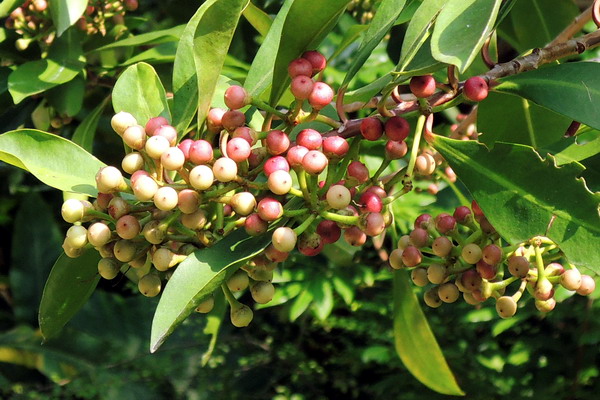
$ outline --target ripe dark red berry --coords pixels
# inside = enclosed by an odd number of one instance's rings
[[[405,140],[408,136],[410,132],[410,126],[408,122],[402,117],[395,116],[390,118],[386,121],[384,129],[386,135],[390,140],[397,141],[401,141]]]
[[[381,212],[383,208],[383,203],[381,198],[376,194],[372,192],[366,192],[361,195],[359,200],[359,204],[363,212],[377,213]]]
[[[415,76],[411,78],[409,86],[411,91],[416,97],[421,98],[425,98],[429,97],[435,93],[436,87],[436,83],[434,78],[430,75],[426,75],[422,76]]]
[[[314,75],[325,69],[327,63],[326,58],[318,51],[314,50],[310,50],[304,52],[301,57],[307,60],[311,63],[312,67],[312,74]]]
[[[414,224],[414,228],[420,228],[427,229],[429,222],[432,218],[432,216],[428,214],[420,214],[416,219]]]
[[[470,208],[465,206],[460,206],[455,209],[455,210],[453,215],[457,222],[461,224],[463,224],[467,222],[469,218],[472,214]]]
[[[349,145],[347,141],[343,138],[339,136],[331,136],[324,139],[322,144],[323,152],[328,158],[332,159],[336,159],[341,158],[345,156],[349,149]]]
[[[347,168],[347,174],[349,178],[353,178],[355,180],[359,183],[365,183],[369,178],[369,172],[367,168],[364,164],[359,161],[352,161]]]
[[[360,127],[360,132],[364,138],[371,141],[375,141],[379,139],[383,134],[383,125],[381,121],[377,118],[373,117],[364,118],[361,122]]]
[[[466,97],[471,100],[477,102],[481,101],[487,97],[488,93],[488,85],[486,81],[482,78],[478,76],[474,76],[466,80],[463,87],[463,92]]]
[[[306,76],[312,76],[313,67],[310,61],[303,58],[297,58],[290,62],[288,66],[288,73],[290,77],[294,78],[301,75]]]
[[[323,220],[317,225],[316,232],[321,236],[322,240],[325,244],[329,244],[334,243],[340,238],[341,234],[341,230],[337,224],[333,221],[329,220]]]

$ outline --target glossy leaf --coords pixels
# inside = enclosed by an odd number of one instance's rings
[[[94,139],[99,121],[104,109],[108,103],[110,98],[107,97],[93,110],[83,119],[76,129],[71,139],[72,141],[80,146],[87,151],[91,153]]]
[[[82,16],[86,9],[88,0],[49,0],[48,5],[52,19],[56,28],[56,32],[59,37]]]
[[[14,303],[13,308],[15,314],[18,319],[35,325],[37,317],[37,313],[43,289],[43,283],[46,279],[51,269],[53,262],[60,253],[60,246],[62,242],[62,236],[57,223],[54,217],[54,213],[38,193],[32,192],[24,196],[15,217],[12,239],[11,264],[9,274]]]
[[[44,183],[59,190],[86,194],[96,196],[95,176],[99,169],[106,165],[90,154],[72,142],[56,135],[31,129],[23,129],[7,132],[0,136],[0,160],[30,172]]]
[[[495,88],[496,90],[521,96],[539,105],[600,130],[600,82],[597,78],[600,74],[600,64],[592,62],[579,62],[551,66],[500,79],[501,84]]]
[[[424,315],[410,283],[408,273],[404,271],[394,271],[393,284],[394,316],[393,320],[395,349],[400,358],[409,371],[422,383],[431,389],[442,394],[460,396],[464,395],[451,371]]]
[[[168,282],[161,297],[154,316],[151,335],[151,352],[155,352],[180,323],[192,313],[197,305],[215,290],[220,290],[220,286],[231,273],[240,267],[241,263],[259,253],[271,242],[269,233],[256,237],[249,237],[242,228],[234,232],[211,247],[199,250],[195,252],[179,265]]]
[[[305,288],[296,298],[291,306],[289,311],[289,315],[290,321],[294,321],[304,313],[308,308],[313,300],[313,296],[311,291]]]
[[[456,65],[462,73],[466,70],[478,54],[486,39],[490,34],[496,20],[501,0],[450,0],[437,17],[432,35],[431,46],[433,57],[440,62]]]
[[[208,348],[202,356],[201,365],[206,366],[211,357],[216,346],[219,332],[226,313],[228,310],[228,306],[223,294],[222,291],[217,291],[214,295],[214,306],[211,312],[207,314],[206,320],[206,325],[203,331],[204,335],[210,335],[211,337]]]
[[[27,62],[18,66],[10,75],[8,81],[8,88],[13,98],[14,103],[18,104],[25,98],[34,94],[40,93],[56,86],[70,81],[78,75],[82,70],[84,66],[85,58],[82,56],[80,32],[76,32],[71,30],[64,36],[56,40],[51,48],[47,58]]]
[[[330,61],[337,58],[341,54],[352,44],[359,39],[364,32],[368,29],[368,25],[355,24],[346,30],[344,36],[341,41],[338,45],[336,45],[334,53],[329,57]]]
[[[345,89],[356,74],[364,64],[375,48],[383,39],[394,24],[406,4],[406,0],[383,0],[379,5],[373,19],[369,25],[361,43],[347,72],[341,85],[341,88]]]
[[[576,178],[582,173],[582,167],[577,164],[568,164],[558,168],[554,166],[554,160],[550,157],[543,161],[531,147],[515,144],[497,143],[491,151],[484,146],[474,141],[458,141],[436,135],[433,145],[444,157],[471,193],[500,235],[513,245],[539,235],[546,236],[556,242],[573,264],[585,266],[600,273],[600,254],[597,250],[600,242],[600,217],[598,211],[600,194],[589,193],[582,180]]]
[[[56,261],[45,285],[39,311],[39,323],[42,334],[45,339],[55,336],[86,302],[94,290],[100,278],[98,273],[97,264],[101,257],[95,249],[89,247],[79,258],[69,258],[63,253]]]
[[[266,36],[253,61],[244,84],[245,89],[253,96],[258,96],[271,84],[274,66],[277,55],[277,49],[279,48],[283,26],[287,15],[294,0],[286,0],[283,4],[280,10],[276,16]]]
[[[171,118],[167,102],[165,90],[160,80],[153,67],[145,63],[139,63],[129,67],[121,74],[114,87],[112,95],[113,108],[115,112],[125,111],[131,113],[136,119],[140,125],[144,126],[149,119],[158,116],[163,116],[170,122]]]
[[[334,305],[333,293],[332,286],[329,280],[320,278],[322,279],[317,279],[311,282],[310,289],[313,299],[313,310],[318,319],[325,320],[332,312]]]
[[[254,28],[259,32],[261,36],[265,37],[269,31],[273,21],[270,16],[251,2],[249,2],[247,6],[243,11],[243,15]]]
[[[478,120],[478,130],[483,133],[478,139],[489,146],[498,141],[525,144],[535,147],[544,146],[561,139],[572,120],[535,104],[521,97],[499,93],[491,92],[484,101],[480,102],[477,110]]]
[[[203,4],[189,21],[180,39],[174,63],[173,82],[173,124],[179,133],[183,133],[190,123],[198,110],[198,125],[202,126],[208,112],[215,88],[217,79],[223,67],[230,43],[241,13],[248,0],[235,0],[227,2],[209,0]]]
[[[332,282],[335,290],[340,296],[347,305],[349,305],[353,302],[354,298],[355,290],[355,286],[350,278],[344,274],[340,273],[333,276],[332,278]]]
[[[403,42],[401,52],[401,56],[396,71],[404,71],[414,57],[430,35],[431,28],[441,10],[449,0],[424,0],[416,11],[407,28]]]
[[[548,153],[552,154],[555,158],[558,166],[574,162],[578,162],[600,154],[600,131],[592,131],[575,137],[573,137],[564,139],[551,144],[539,150],[540,154]]]
[[[57,111],[62,114],[72,117],[79,113],[81,109],[84,97],[85,87],[85,80],[80,74],[73,79],[66,83],[49,90],[47,98],[50,105]]]
[[[150,32],[130,37],[93,49],[92,51],[103,51],[123,47],[132,47],[146,45],[154,45],[171,42],[177,42],[180,37],[183,33],[186,25],[179,25],[174,27],[167,29]]]
[[[329,0],[325,3],[321,0],[295,0],[291,6],[283,24],[281,36],[273,69],[272,88],[269,102],[273,105],[278,101],[289,82],[287,71],[288,64],[294,59],[298,57],[306,50],[315,48],[331,30],[348,4],[351,0]]]
[[[175,57],[178,45],[177,42],[166,42],[168,43],[163,43],[149,49],[138,54],[121,64],[125,66],[134,64],[138,62],[145,62],[150,63],[154,65],[162,63],[170,63],[174,62]]]

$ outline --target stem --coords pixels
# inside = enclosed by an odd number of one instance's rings
[[[318,114],[314,119],[314,121],[320,122],[325,124],[331,127],[336,129],[341,127],[342,125],[341,123],[331,118],[321,114]]]
[[[293,229],[296,234],[299,235],[303,233],[313,222],[316,219],[317,215],[315,214],[311,214],[302,224]]]
[[[310,201],[312,208],[315,209],[317,205],[318,201],[318,176],[310,175],[309,178],[309,183]]]
[[[253,97],[250,103],[258,108],[268,112],[268,113],[276,116],[283,120],[285,120],[287,115],[278,110],[272,107],[266,103],[258,99]]]
[[[218,202],[215,206],[215,210],[216,218],[214,230],[217,233],[223,229],[224,217],[224,205]]]
[[[221,287],[226,298],[229,304],[232,309],[236,309],[240,307],[241,303],[236,299],[228,287],[226,283],[221,283]]]
[[[518,302],[521,297],[527,286],[527,281],[524,279],[523,279],[518,290],[512,297],[515,301],[516,302]]]
[[[307,182],[306,177],[306,173],[303,169],[299,168],[294,170],[296,173],[298,180],[299,185],[303,195],[305,201],[310,202],[311,198],[310,197],[310,193],[308,190]]]
[[[413,173],[416,160],[419,149],[420,141],[425,122],[426,116],[421,114],[418,119],[415,134],[414,140],[412,145],[410,158],[406,174],[407,177],[412,178]]]
[[[388,167],[391,162],[391,160],[386,158],[384,158],[379,168],[378,169],[374,174],[371,179],[371,181],[374,185],[376,183],[379,177],[384,170]]]
[[[353,216],[341,215],[336,213],[325,211],[321,211],[320,214],[323,218],[344,224],[349,225],[355,225],[359,222],[359,217],[357,216]]]
[[[162,231],[166,231],[170,225],[178,219],[181,214],[181,210],[176,210],[170,215],[165,218],[158,226],[158,230]]]
[[[384,188],[386,192],[393,188],[394,187],[396,183],[400,182],[405,176],[406,175],[404,171],[406,167],[404,167],[395,173],[393,177],[386,183],[385,182]]]
[[[542,252],[540,248],[539,243],[538,243],[534,245],[535,256],[537,269],[538,273],[538,281],[545,278],[545,271],[543,258],[542,256]]]
[[[306,208],[300,208],[302,209],[292,210],[284,210],[284,216],[287,217],[292,217],[301,216],[309,213],[310,211],[310,209]]]
[[[297,189],[293,187],[291,187],[289,193],[297,197],[304,198],[304,193],[300,190]]]

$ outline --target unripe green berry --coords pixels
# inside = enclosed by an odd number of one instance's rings
[[[535,302],[535,307],[541,312],[546,313],[551,311],[555,308],[556,304],[556,300],[554,298],[550,298],[547,300],[542,300],[536,299]]]
[[[399,270],[405,267],[404,263],[402,261],[402,256],[403,250],[401,249],[395,249],[390,253],[388,261],[393,269]]]
[[[144,168],[144,160],[141,154],[137,152],[131,152],[124,157],[121,164],[122,169],[127,173],[132,174],[135,172]]]
[[[145,224],[143,228],[142,233],[145,239],[150,243],[154,244],[158,244],[162,243],[166,236],[166,230],[162,229],[159,229],[161,221],[153,220]]]
[[[85,227],[78,225],[74,225],[69,228],[66,234],[65,242],[71,247],[75,249],[79,249],[84,247],[87,243],[87,230]]]
[[[270,282],[258,282],[252,286],[250,290],[251,291],[251,295],[255,302],[261,304],[265,304],[270,302],[274,296],[275,290],[274,285]]]
[[[150,273],[146,275],[139,279],[138,286],[139,291],[145,296],[148,297],[155,297],[160,293],[162,285],[160,278],[154,274]]]
[[[343,209],[349,205],[351,200],[351,194],[349,190],[345,186],[341,185],[332,185],[328,190],[326,194],[326,200],[330,207],[337,209]]]
[[[135,182],[132,187],[134,194],[138,200],[143,201],[148,201],[154,198],[159,187],[156,181],[152,177],[148,176],[140,176]]]
[[[181,216],[181,221],[184,226],[190,229],[195,230],[199,230],[203,228],[207,223],[207,219],[205,211],[200,209],[195,212],[191,214],[185,214]]]
[[[137,125],[137,122],[133,115],[129,113],[121,111],[113,116],[111,120],[111,126],[116,133],[122,136],[127,128],[131,126]]]
[[[465,262],[469,264],[476,264],[482,257],[482,250],[476,243],[471,243],[464,246],[461,255]]]
[[[441,284],[446,279],[447,275],[447,269],[444,265],[438,264],[431,264],[427,269],[427,277],[430,282],[434,284]]]
[[[158,209],[165,211],[169,211],[173,209],[177,206],[179,198],[176,190],[167,186],[165,186],[158,189],[153,199],[154,203]]]
[[[275,248],[276,249],[282,252],[291,252],[295,248],[297,240],[297,235],[294,230],[288,227],[279,227],[273,232],[272,239],[272,243]]]
[[[230,311],[230,317],[232,324],[236,327],[244,327],[250,324],[253,318],[253,311],[247,306],[242,304],[238,307],[232,307]]]
[[[229,203],[236,213],[241,216],[246,216],[252,213],[257,205],[256,200],[253,194],[249,192],[240,192],[233,195]]]
[[[237,175],[237,164],[231,158],[222,157],[214,162],[212,170],[214,175],[217,180],[224,183],[232,181]]]
[[[95,247],[99,247],[104,245],[110,241],[112,234],[111,230],[105,223],[97,222],[90,225],[87,230],[87,238],[89,243]]]
[[[84,205],[80,200],[76,199],[67,199],[63,204],[61,208],[61,214],[64,220],[69,223],[73,223],[78,222],[82,220],[85,214],[85,209]]]
[[[69,245],[65,240],[62,245],[65,255],[66,255],[71,258],[76,258],[80,256],[83,252],[83,248],[75,248]]]
[[[256,268],[248,272],[248,276],[252,279],[256,281],[258,281],[271,282],[273,278],[273,270]]]
[[[249,279],[248,275],[245,271],[241,270],[237,270],[227,281],[227,286],[232,292],[236,292],[244,290],[248,287],[249,283]]]
[[[113,249],[115,258],[120,261],[124,262],[128,262],[134,259],[136,254],[137,249],[134,243],[129,240],[122,239],[116,242]]]
[[[214,308],[215,300],[214,302],[214,297],[211,293],[211,295],[205,299],[196,307],[195,311],[199,313],[209,313]]]
[[[424,301],[426,305],[432,308],[437,308],[441,306],[442,302],[438,294],[438,289],[437,287],[433,287],[425,292],[424,295]]]
[[[422,287],[426,286],[429,282],[428,278],[427,269],[422,267],[414,268],[411,272],[411,279],[416,286]]]
[[[454,303],[458,299],[459,295],[459,291],[456,285],[450,281],[439,286],[438,291],[438,295],[441,300],[446,303]]]
[[[514,316],[517,310],[517,303],[512,297],[508,296],[503,296],[498,298],[496,302],[496,310],[499,316],[505,319]]]
[[[135,150],[140,150],[144,149],[147,137],[144,127],[138,125],[134,125],[129,127],[124,131],[123,135],[123,140],[127,146]]]
[[[100,169],[96,175],[95,178],[98,190],[102,193],[112,193],[122,191],[127,189],[127,186],[120,171],[116,168],[112,166],[107,166]]]
[[[213,170],[209,167],[205,165],[198,165],[191,170],[189,176],[190,183],[195,189],[200,190],[205,190],[209,189],[212,185],[214,180],[214,175]]]
[[[114,279],[118,274],[120,270],[121,266],[115,259],[111,258],[102,258],[98,263],[98,271],[101,277],[105,279],[110,280]]]
[[[565,289],[570,290],[577,290],[580,288],[582,281],[582,276],[578,269],[573,268],[567,270],[561,275],[560,279],[560,283]]]
[[[397,246],[399,249],[403,250],[411,244],[410,241],[410,236],[408,235],[403,235],[399,240]]]

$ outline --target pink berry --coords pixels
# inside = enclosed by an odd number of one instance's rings
[[[422,76],[415,76],[411,78],[409,86],[411,91],[416,97],[421,98],[425,98],[429,97],[435,93],[436,87],[436,83],[434,78],[430,75],[426,75]]]
[[[483,260],[480,260],[476,265],[476,269],[480,276],[485,279],[489,280],[493,279],[496,275],[497,271],[496,272],[496,267],[487,263]]]
[[[349,149],[349,145],[347,141],[343,138],[339,136],[332,136],[325,138],[322,143],[323,152],[328,158],[333,159],[339,159],[345,156]]]
[[[286,157],[289,164],[292,168],[299,167],[302,165],[302,160],[309,150],[303,146],[296,145],[290,148],[287,153]]]
[[[320,110],[332,102],[334,96],[334,92],[330,86],[323,82],[316,82],[310,95],[308,99],[310,105],[316,110]]]
[[[252,146],[256,143],[257,139],[256,132],[252,129],[248,127],[244,126],[243,126],[235,129],[235,130],[232,134],[232,138],[240,137],[244,139]]]
[[[209,162],[213,159],[213,149],[211,144],[205,140],[201,139],[196,141],[190,146],[189,153],[189,158],[192,163],[197,164],[205,164]]]
[[[378,186],[371,186],[367,188],[365,192],[372,193],[376,194],[380,199],[383,199],[388,196],[387,195],[386,191],[382,188]]]
[[[347,242],[349,244],[357,247],[361,246],[366,242],[367,236],[361,229],[355,226],[347,228],[344,232],[344,238]]]
[[[481,101],[487,97],[488,93],[488,85],[486,81],[482,78],[478,76],[474,76],[466,80],[463,87],[463,92],[465,96],[470,100],[477,102]]]
[[[298,238],[297,247],[299,252],[307,256],[314,256],[318,254],[322,251],[324,244],[321,238],[321,236],[316,233],[309,234],[305,233]]]
[[[227,107],[233,110],[236,110],[244,107],[249,104],[251,100],[249,95],[243,87],[237,85],[233,85],[228,88],[225,92],[224,97],[224,101]]]
[[[302,75],[298,75],[292,79],[290,86],[290,90],[295,98],[299,100],[304,100],[308,99],[314,87],[314,81],[308,76]]]
[[[470,208],[465,206],[460,206],[455,209],[455,210],[453,215],[457,222],[461,224],[463,224],[467,222],[469,218],[472,214]]]
[[[347,168],[347,174],[349,178],[353,178],[359,183],[366,183],[369,178],[369,172],[367,168],[364,164],[359,161],[352,161]]]
[[[307,76],[312,76],[313,67],[310,61],[302,58],[298,58],[290,62],[288,66],[288,73],[292,79],[296,77],[300,75]]]
[[[194,140],[190,139],[186,139],[182,141],[176,146],[183,152],[186,161],[189,160],[190,149],[194,142]]]
[[[399,159],[403,157],[408,153],[408,147],[405,141],[397,141],[389,140],[385,146],[385,153],[387,158],[392,159]]]
[[[136,237],[140,233],[141,229],[140,223],[137,218],[131,215],[124,215],[117,220],[115,227],[117,233],[121,238],[126,239],[132,239]]]
[[[242,126],[245,124],[246,120],[245,114],[240,111],[236,110],[231,110],[224,113],[221,120],[223,127],[228,131],[232,132],[237,128]]]
[[[259,166],[264,160],[267,156],[267,152],[266,148],[262,147],[252,148],[249,158],[248,157],[249,168],[253,169]]]
[[[250,145],[245,139],[241,138],[232,138],[227,144],[227,154],[230,158],[236,162],[241,162],[245,160],[249,157],[251,150]]]
[[[177,132],[173,126],[167,124],[161,126],[154,130],[154,136],[162,136],[166,138],[171,146],[175,146],[177,142],[177,136],[178,136]]]
[[[268,177],[272,173],[278,170],[282,170],[288,172],[289,172],[289,165],[287,161],[284,157],[280,156],[275,156],[268,159],[265,163],[263,167],[264,174]]]
[[[403,264],[410,268],[410,267],[414,267],[420,264],[422,260],[422,255],[419,249],[414,246],[407,246],[403,251],[402,256],[402,260]]]
[[[299,132],[296,138],[296,142],[297,144],[306,148],[309,150],[317,150],[321,148],[322,142],[322,135],[318,131],[308,128],[310,129],[305,129]]]
[[[145,132],[150,136],[154,136],[157,129],[164,125],[168,125],[169,123],[167,119],[161,116],[156,117],[152,118],[146,123],[145,128]]]
[[[405,140],[408,136],[410,132],[410,126],[408,122],[402,117],[395,116],[388,119],[385,124],[385,133],[387,137],[391,140],[396,141],[401,141]]]
[[[269,197],[266,197],[259,201],[257,208],[257,212],[261,219],[265,221],[273,221],[279,219],[283,214],[283,208],[280,202],[273,198]]]
[[[314,50],[310,50],[304,52],[301,57],[307,60],[311,63],[312,67],[312,76],[320,72],[325,69],[327,62],[326,58],[318,51]]]
[[[219,132],[223,127],[222,122],[222,118],[226,111],[226,110],[219,108],[211,108],[207,116],[207,126],[209,131],[214,132]]]
[[[385,224],[384,219],[381,213],[377,212],[369,212],[361,217],[361,229],[369,236],[376,236],[382,233],[385,229]]]
[[[371,141],[375,141],[379,139],[383,134],[383,125],[381,121],[377,118],[373,117],[364,118],[361,122],[360,127],[360,132],[364,138]]]
[[[280,130],[272,130],[267,134],[266,141],[266,146],[270,154],[275,155],[279,155],[285,153],[288,149],[290,145],[290,141],[288,135],[284,132]]]
[[[245,219],[244,223],[244,227],[247,233],[252,236],[256,236],[262,234],[266,232],[268,228],[268,223],[262,219],[261,219],[259,215],[255,213],[250,215]]]
[[[302,166],[304,170],[308,173],[312,175],[318,175],[326,168],[328,164],[328,160],[326,156],[321,152],[317,150],[311,150],[303,157],[302,162]]]

